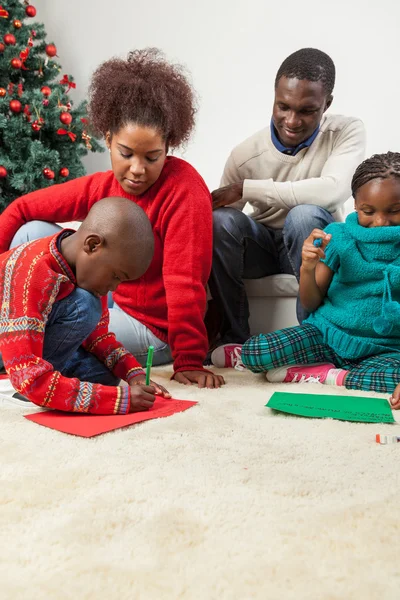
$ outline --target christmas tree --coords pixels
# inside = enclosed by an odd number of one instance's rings
[[[29,192],[84,175],[85,171],[81,159],[90,151],[103,151],[102,146],[89,135],[86,114],[86,102],[82,102],[75,110],[69,95],[70,90],[76,87],[72,77],[62,73],[61,67],[54,59],[57,55],[57,49],[53,42],[47,43],[44,25],[31,20],[36,16],[36,8],[27,1],[13,0],[0,0],[0,211],[16,198]]]

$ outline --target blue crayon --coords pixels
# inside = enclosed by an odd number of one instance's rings
[[[322,238],[318,238],[314,240],[313,245],[317,248],[321,247],[322,245]]]

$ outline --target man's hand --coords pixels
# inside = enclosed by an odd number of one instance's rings
[[[183,371],[175,373],[174,379],[180,383],[187,385],[191,385],[193,383],[197,383],[199,388],[218,388],[225,384],[224,377],[207,372],[201,371],[190,370],[192,371]]]
[[[400,384],[398,385],[397,385],[392,395],[389,400],[391,405],[391,408],[396,410],[400,408]]]
[[[155,399],[155,388],[152,386],[146,386],[137,384],[137,385],[130,386],[130,404],[129,413],[144,411],[149,410],[153,406]]]
[[[237,182],[218,189],[212,192],[213,210],[221,207],[228,206],[242,199],[243,193],[243,182]]]
[[[163,396],[165,398],[171,398],[171,395],[166,388],[165,388],[161,385],[153,381],[150,381],[150,385],[155,389],[155,394]],[[146,386],[145,380],[145,376],[137,376],[133,379],[132,379],[129,385],[132,387],[136,385],[142,386]]]
[[[331,238],[331,234],[327,234],[319,229],[314,229],[309,236],[304,242],[302,250],[302,260],[301,267],[303,271],[313,271],[321,258],[325,258],[324,250],[328,244]],[[320,247],[314,246],[314,242],[317,238],[322,240]]]

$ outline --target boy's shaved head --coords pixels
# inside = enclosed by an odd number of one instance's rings
[[[78,231],[73,234],[61,240],[61,252],[75,274],[77,286],[83,288],[99,297],[115,291],[120,283],[140,278],[150,266],[154,252],[154,237],[149,219],[143,210],[134,201],[121,197],[113,197],[100,200],[93,205]]]
[[[129,199],[120,197],[112,197],[102,199],[93,205],[79,230],[80,238],[85,239],[88,235],[95,234],[101,237],[105,249],[120,255],[127,269],[137,277],[138,270],[145,272],[150,265],[154,251],[154,238],[150,222],[146,214],[139,206]]]

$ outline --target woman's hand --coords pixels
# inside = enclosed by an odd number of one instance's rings
[[[328,244],[331,238],[331,234],[327,234],[319,229],[314,229],[308,238],[304,242],[302,250],[302,259],[301,268],[305,271],[313,271],[321,258],[325,258],[325,254],[324,250]],[[318,239],[322,240],[321,246],[317,247],[313,243]]]
[[[161,385],[153,381],[150,381],[150,385],[155,389],[155,394],[163,396],[165,398],[171,398],[171,395],[166,388],[165,388]],[[128,384],[132,387],[137,385],[141,386],[145,386],[146,384],[146,380],[145,376],[137,376]]]
[[[196,382],[199,388],[218,388],[225,384],[224,378],[218,375],[203,371],[190,370],[186,371],[181,371],[174,374],[174,379],[180,383],[187,385],[190,385]]]

